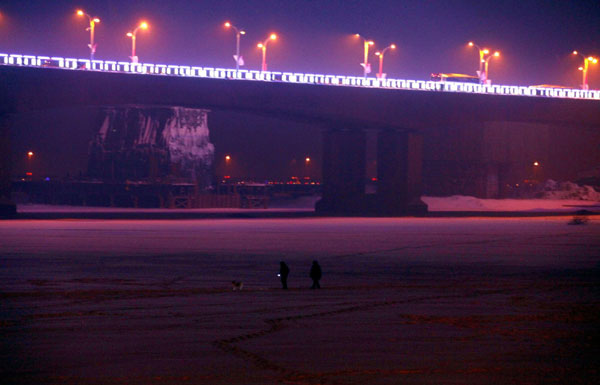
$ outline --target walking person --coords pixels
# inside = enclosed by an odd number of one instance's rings
[[[311,267],[310,272],[310,278],[312,279],[313,283],[311,287],[311,289],[319,289],[320,287],[319,280],[320,280],[322,276],[322,272],[321,268],[319,264],[316,260],[314,260]]]
[[[288,288],[287,284],[287,280],[290,270],[287,264],[283,261],[281,261],[280,264],[280,269],[279,274],[278,274],[281,280],[282,286],[283,289],[287,290]]]

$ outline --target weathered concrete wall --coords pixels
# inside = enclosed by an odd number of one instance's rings
[[[208,110],[176,107],[155,107],[125,106],[107,108],[95,135],[90,142],[90,148],[88,166],[88,177],[109,181],[140,180],[166,183],[181,182],[193,183],[201,187],[210,185],[212,178],[211,170],[215,146],[210,142],[207,118]]]

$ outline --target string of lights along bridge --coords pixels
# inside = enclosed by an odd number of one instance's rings
[[[299,84],[375,88],[419,91],[428,92],[446,92],[531,97],[562,98],[592,100],[600,100],[600,91],[536,86],[517,86],[490,84],[463,83],[442,77],[440,81],[432,81],[372,78],[348,76],[248,70],[244,70],[191,66],[96,60],[0,53],[0,65],[62,69],[67,70],[80,70],[123,73],[141,75],[170,76],[248,81],[281,82]]]

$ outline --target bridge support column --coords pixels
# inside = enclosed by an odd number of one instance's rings
[[[365,208],[366,148],[366,135],[363,129],[330,129],[325,131],[323,139],[322,184],[322,198],[316,205],[317,212],[330,214],[345,215],[351,215],[364,214]]]
[[[378,135],[377,148],[377,189],[375,209],[379,215],[405,215],[422,214],[427,212],[427,205],[421,201],[422,137],[414,133],[389,129],[391,130],[381,130]]]
[[[10,115],[0,113],[0,218],[4,218],[12,216],[16,214],[16,206],[11,199],[11,159],[10,136]]]

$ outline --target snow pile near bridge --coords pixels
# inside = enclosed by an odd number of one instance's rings
[[[559,182],[549,179],[541,186],[541,190],[536,194],[536,198],[547,199],[570,200],[600,201],[600,192],[597,192],[592,186],[581,186],[572,182]]]

